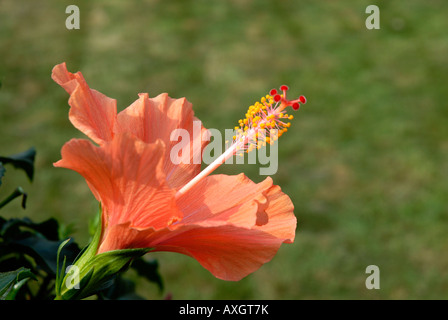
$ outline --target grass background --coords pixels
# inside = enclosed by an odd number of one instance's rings
[[[280,140],[279,171],[272,177],[293,200],[299,222],[295,244],[283,246],[274,259],[252,275],[236,283],[217,280],[191,258],[171,253],[157,253],[166,290],[161,295],[153,285],[139,284],[139,292],[150,299],[159,299],[169,292],[176,299],[433,299],[448,298],[448,218],[447,214],[448,140],[447,78],[448,70],[448,2],[442,0],[422,1],[291,1],[238,0],[228,1],[186,0],[178,1],[92,1],[54,0],[26,1],[0,0],[0,153],[6,155],[16,153],[33,146],[37,149],[36,178],[31,185],[21,172],[8,168],[0,193],[2,199],[19,183],[29,193],[28,208],[22,211],[19,201],[10,204],[0,212],[5,217],[29,216],[39,222],[53,216],[74,227],[73,237],[82,245],[88,241],[87,225],[98,206],[82,178],[69,170],[52,168],[52,163],[59,159],[61,146],[72,137],[84,137],[67,121],[68,94],[50,79],[51,67],[65,60],[70,71],[82,71],[90,86],[117,100],[120,111],[137,99],[137,92],[148,92],[151,97],[166,91],[173,97],[187,97],[193,104],[196,114],[208,128],[231,129],[243,115],[247,107],[273,87],[288,83],[293,95],[305,94],[309,102],[297,113],[290,129]],[[376,3],[381,9],[381,30],[367,30],[365,7]],[[256,182],[262,179],[256,165],[222,166],[218,172],[230,174],[244,172]],[[373,263],[381,270],[381,289],[367,291],[365,268]],[[81,30],[67,30],[65,8],[71,4],[80,6]]]

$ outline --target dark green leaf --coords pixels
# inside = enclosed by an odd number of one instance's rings
[[[2,183],[2,179],[6,170],[4,167],[2,162],[0,162],[0,187]]]
[[[31,181],[33,180],[34,170],[34,163],[36,152],[33,147],[20,153],[5,157],[0,156],[0,162],[4,164],[12,164],[16,168],[24,170]]]
[[[120,300],[143,300],[144,298],[138,295],[135,291],[136,287],[134,282],[128,279],[125,279],[121,276],[119,276],[114,279],[113,285],[106,289],[102,291],[98,296],[103,299]]]
[[[0,202],[0,208],[4,207],[7,204],[16,198],[22,196],[22,208],[26,209],[26,203],[27,195],[21,187],[17,187],[7,198]]]
[[[23,238],[27,237],[31,234],[37,233],[41,236],[49,240],[58,241],[59,239],[58,232],[59,234],[59,226],[57,220],[51,218],[40,223],[35,223],[30,219],[25,217],[20,219],[18,218],[13,218],[6,221],[5,219],[3,223],[0,223],[0,237],[4,237],[5,239],[12,238]]]
[[[21,268],[14,271],[0,273],[0,300],[9,300],[13,299],[22,286],[26,283],[27,280],[32,279],[36,280],[35,276],[29,269]]]
[[[58,249],[62,241],[52,241],[36,236],[31,236],[24,239],[11,242],[11,245],[14,245],[21,252],[25,253],[33,257],[42,269],[43,268],[47,273],[56,274],[57,268],[57,255]],[[66,257],[69,264],[73,261],[79,252],[79,247],[72,241],[61,250],[61,258]]]
[[[160,291],[163,291],[163,287],[164,289],[162,278],[159,273],[158,270],[159,265],[157,260],[154,259],[150,260],[146,260],[143,258],[138,259],[134,260],[131,266],[133,269],[137,271],[138,275],[139,275],[145,278],[149,281],[154,283],[158,286]]]
[[[21,219],[10,219],[8,220],[0,219],[0,254],[6,256],[7,254],[24,255],[28,256],[35,260],[36,264],[42,269],[49,273],[54,275],[56,271],[57,257],[58,248],[61,243],[58,234],[58,222],[54,219],[49,219],[40,223],[35,223],[26,217]],[[66,256],[68,262],[72,262],[76,257],[80,250],[78,246],[72,242],[65,246],[61,252],[62,257]]]

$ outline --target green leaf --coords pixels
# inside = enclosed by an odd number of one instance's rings
[[[61,296],[64,300],[73,299],[81,299],[97,293],[99,290],[103,290],[112,284],[112,280],[121,272],[128,268],[132,260],[140,257],[150,251],[150,248],[143,248],[139,249],[131,249],[115,250],[95,255],[86,261],[86,263],[82,265],[77,262],[74,264],[79,270],[80,285],[78,289],[74,288],[68,289],[63,282],[62,284]],[[80,261],[84,261],[87,260],[82,258],[81,256]],[[87,249],[85,253],[90,252]],[[88,276],[89,280],[85,281]]]
[[[0,162],[0,187],[2,183],[2,179],[6,170],[4,167],[2,162]]]
[[[40,236],[49,240],[58,241],[59,239],[59,225],[57,219],[51,218],[39,223],[34,222],[30,219],[25,217],[26,218],[13,218],[3,222],[0,226],[0,236],[6,238],[23,238],[28,236],[32,234],[38,234]]]
[[[18,240],[11,242],[20,252],[25,253],[33,257],[42,269],[43,268],[46,272],[53,274],[57,274],[57,255],[58,249],[62,242],[60,241],[52,241],[36,236],[31,236],[24,239]],[[62,250],[62,256],[67,258],[69,264],[76,256],[79,251],[76,244],[72,242],[65,246]]]
[[[17,282],[11,289],[5,299],[6,300],[15,300],[17,294],[22,287],[23,286],[26,284],[29,279],[32,279],[29,277],[27,278],[25,278]]]
[[[20,289],[29,279],[37,280],[34,274],[28,269],[22,267],[14,271],[0,273],[0,300],[13,300]]]
[[[33,146],[32,148],[20,153],[12,155],[6,157],[0,156],[0,162],[4,164],[12,164],[16,168],[24,170],[31,182],[33,180],[34,170],[34,163],[36,152]]]
[[[15,283],[16,288],[23,287],[20,291],[11,291],[11,298],[13,294],[16,299],[50,299],[54,297],[54,281],[58,270],[61,277],[65,277],[65,268],[58,269],[63,259],[67,265],[72,263],[79,254],[80,250],[77,244],[72,241],[67,242],[66,246],[60,246],[63,241],[59,240],[59,225],[56,219],[49,219],[39,223],[38,224],[27,218],[13,219],[6,220],[0,216],[0,271],[5,271],[14,270],[22,267],[27,268],[38,277],[39,281],[37,286],[39,290],[30,290],[29,286],[32,286],[26,281]],[[37,288],[33,283],[32,289]],[[58,248],[59,250],[59,255],[60,261],[58,258]]]
[[[56,296],[60,296],[61,281],[63,280],[65,272],[66,259],[65,255],[64,257],[63,266],[62,264],[62,269],[59,268],[60,255],[63,248],[70,240],[71,239],[67,239],[60,244],[57,251],[56,264],[56,277],[55,282],[56,280],[55,288],[56,292]]]
[[[1,202],[0,203],[0,208],[4,207],[7,204],[16,198],[22,196],[22,203],[21,205],[24,210],[26,207],[26,203],[27,195],[21,187],[17,187],[8,197]]]
[[[102,231],[102,224],[98,223],[92,240],[88,246],[81,251],[71,267],[74,268],[75,275],[65,275],[62,280],[58,280],[58,284],[56,299],[62,299],[66,300],[73,299],[82,299],[95,294],[111,286],[118,275],[129,267],[132,261],[139,258],[151,250],[151,248],[125,249],[121,250],[115,250],[97,254]]]
[[[58,229],[58,222],[54,219],[49,219],[40,223],[35,223],[26,217],[21,219],[10,219],[8,220],[0,219],[0,255],[5,257],[14,253],[14,256],[25,255],[32,258],[40,269],[44,270],[50,274],[55,275],[57,268],[57,257],[58,249],[62,241],[59,240]],[[77,244],[72,241],[61,250],[61,255],[67,257],[67,262],[71,263],[76,257],[79,254],[80,250]]]

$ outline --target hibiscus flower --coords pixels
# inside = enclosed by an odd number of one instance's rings
[[[236,281],[250,274],[272,259],[282,244],[293,242],[297,223],[290,198],[268,177],[260,183],[255,183],[243,174],[235,175],[209,174],[231,156],[258,147],[270,142],[287,130],[288,124],[283,121],[293,118],[285,113],[284,109],[289,106],[296,110],[305,100],[303,96],[291,101],[286,99],[286,86],[281,87],[283,95],[274,90],[260,102],[250,107],[245,119],[241,120],[230,148],[216,161],[201,172],[201,164],[195,163],[194,158],[201,155],[207,143],[207,130],[200,124],[200,134],[193,134],[195,121],[199,121],[194,115],[191,104],[185,98],[174,99],[163,93],[152,99],[145,92],[131,105],[117,114],[116,101],[89,87],[80,72],[74,73],[68,71],[64,62],[53,68],[52,78],[69,93],[69,118],[73,125],[92,140],[72,139],[64,145],[61,152],[62,158],[54,166],[71,169],[83,176],[95,197],[101,204],[101,230],[96,255],[116,250],[140,248],[150,248],[154,251],[178,252],[192,257],[217,278]],[[179,164],[174,164],[170,156],[172,150],[178,142],[170,139],[172,132],[177,129],[183,129],[190,133],[189,151]],[[270,139],[262,129],[277,130],[278,135]],[[261,136],[265,138],[258,145],[255,138]]]

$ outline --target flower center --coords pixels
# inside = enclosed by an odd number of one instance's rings
[[[280,87],[281,95],[276,89],[272,89],[269,94],[261,98],[260,102],[257,102],[249,107],[245,119],[239,119],[239,126],[235,126],[236,134],[233,138],[233,142],[236,146],[235,154],[242,156],[244,152],[249,152],[256,148],[259,149],[267,143],[273,144],[281,135],[287,131],[291,124],[289,121],[293,119],[293,115],[289,115],[283,111],[286,107],[291,106],[294,110],[298,110],[301,103],[306,103],[306,99],[303,95],[294,100],[288,100],[286,94],[288,87],[284,85]]]
[[[176,194],[176,199],[184,194],[226,161],[226,160],[235,155],[243,156],[244,152],[249,152],[256,148],[259,149],[268,143],[273,144],[281,135],[287,131],[291,124],[287,121],[294,119],[292,115],[288,115],[284,110],[290,106],[294,110],[298,110],[301,104],[306,104],[306,98],[303,96],[293,100],[288,100],[287,97],[288,86],[282,85],[279,91],[272,89],[269,94],[261,98],[260,101],[249,107],[244,119],[239,119],[239,126],[235,127],[236,134],[233,137],[233,142],[226,151],[195,177],[180,189]]]

